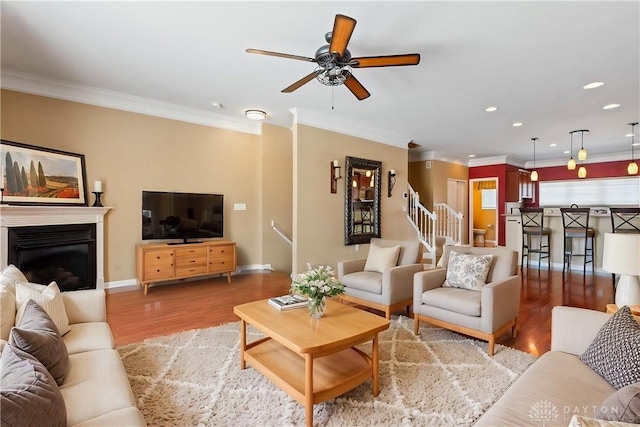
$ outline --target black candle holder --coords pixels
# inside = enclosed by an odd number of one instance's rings
[[[92,192],[95,196],[95,201],[92,207],[103,207],[102,203],[101,202],[101,194],[104,194],[101,192]]]

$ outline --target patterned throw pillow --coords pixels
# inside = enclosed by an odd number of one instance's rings
[[[67,423],[66,407],[60,391],[55,381],[47,370],[37,359],[25,352],[8,344],[3,350],[0,359],[0,381],[2,385],[0,392],[1,422],[2,426],[39,426],[66,427]]]
[[[579,359],[604,378],[616,389],[620,389],[626,386],[640,381],[640,333],[640,326],[632,315],[628,306],[623,306],[604,324],[593,341]]]
[[[14,346],[28,353],[40,361],[47,369],[53,377],[58,385],[62,385],[70,367],[67,347],[59,333],[57,328],[51,319],[47,314],[37,303],[29,299],[25,305],[24,313],[19,324],[11,330],[10,339],[9,343]]]
[[[493,254],[479,255],[465,254],[454,251],[451,251],[449,257],[447,268],[446,281],[447,286],[455,287],[464,289],[480,291],[485,284],[490,269],[492,264]]]
[[[608,397],[600,406],[594,418],[611,421],[617,421],[640,424],[640,383],[635,383],[620,389]]]

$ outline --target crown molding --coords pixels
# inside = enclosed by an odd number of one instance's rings
[[[1,69],[0,86],[5,89],[103,107],[180,121],[256,135],[260,135],[262,131],[262,123],[243,118],[238,118],[144,98],[82,85],[73,84],[7,69]]]
[[[464,166],[468,166],[468,159],[455,156],[450,154],[435,151],[431,151],[409,150],[409,161],[415,162],[418,161],[428,161],[433,160],[445,162]]]
[[[339,133],[377,142],[408,150],[408,145],[411,139],[401,138],[370,127],[366,127],[360,124],[343,120],[337,120],[335,116],[314,112],[308,110],[297,108],[293,108],[289,110],[293,116],[293,124],[301,124],[323,129]]]

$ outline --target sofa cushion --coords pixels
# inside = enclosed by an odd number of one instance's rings
[[[469,316],[480,317],[481,313],[481,292],[471,292],[467,290],[451,287],[441,287],[427,291],[422,294],[422,301],[424,304],[440,308],[457,313]]]
[[[398,245],[389,247],[381,247],[371,242],[368,255],[364,269],[366,271],[383,273],[386,269],[396,266],[397,264],[400,248]]]
[[[27,300],[32,299],[42,307],[53,321],[61,335],[65,334],[70,330],[68,318],[66,314],[63,298],[57,285],[55,282],[51,282],[48,286],[25,282],[16,282],[16,302],[18,310],[16,317],[16,322],[19,322],[22,314],[22,309]]]
[[[518,378],[505,393],[477,422],[473,427],[520,426],[567,426],[572,415],[578,411],[579,415],[594,417],[596,409],[604,399],[616,390],[607,381],[579,360],[579,356],[557,351],[550,351],[545,353]],[[542,411],[540,415],[552,415],[551,419],[535,419],[532,415],[536,409]]]
[[[487,277],[492,264],[493,256],[489,254],[481,255],[476,255],[460,253],[455,251],[451,251],[448,261],[445,286],[448,286],[470,290],[480,291],[486,283]]]
[[[382,294],[382,274],[377,272],[363,271],[361,272],[350,273],[343,276],[341,280],[345,288],[356,289],[371,293]]]
[[[623,306],[605,323],[585,352],[579,358],[618,390],[626,386],[640,381],[640,335],[640,326],[632,315],[628,306]]]
[[[634,383],[618,390],[607,398],[604,401],[596,414],[596,418],[611,421],[619,421],[640,424],[640,383]]]
[[[64,342],[70,355],[72,354],[97,350],[110,349],[114,349],[114,342],[109,325],[105,322],[89,322],[89,323],[70,324],[70,332],[63,337]]]
[[[26,282],[27,280],[20,270],[13,265],[9,265],[0,272],[0,340],[8,341],[11,328],[14,326],[15,322],[16,309],[15,292],[15,283],[18,281]]]
[[[66,405],[68,425],[75,425],[120,409],[136,406],[126,372],[122,363],[120,355],[117,350],[98,350],[69,355],[70,369],[64,384],[59,387]]]
[[[18,325],[12,329],[10,339],[10,344],[28,353],[40,361],[47,369],[53,377],[58,385],[62,384],[69,369],[69,361],[67,348],[54,323],[46,313],[37,303],[32,300],[28,300],[25,306],[24,312]]]
[[[60,391],[54,379],[44,366],[37,359],[17,348],[7,345],[0,356],[0,381],[1,385],[0,410],[2,426],[67,426],[66,406]]]

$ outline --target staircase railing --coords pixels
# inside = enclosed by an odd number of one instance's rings
[[[419,194],[408,184],[409,200],[408,212],[407,217],[417,234],[419,240],[425,247],[432,267],[435,267],[436,259],[436,215],[424,207],[420,202]]]
[[[283,231],[279,229],[273,220],[271,222],[271,226],[274,231],[284,240],[290,245],[292,245],[292,240],[282,232]]]
[[[436,203],[435,208],[435,213],[438,220],[436,223],[436,233],[437,237],[442,237],[446,239],[446,244],[462,244],[462,224],[463,216],[461,212],[456,212],[448,205],[444,203]]]

